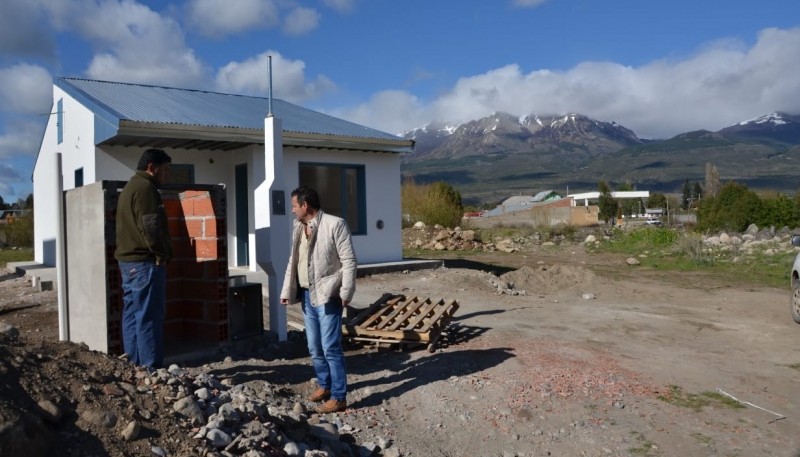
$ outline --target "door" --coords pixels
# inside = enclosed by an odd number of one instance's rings
[[[236,229],[236,257],[238,266],[245,266],[249,265],[249,214],[249,194],[247,177],[248,173],[247,164],[240,164],[235,166],[235,207]]]

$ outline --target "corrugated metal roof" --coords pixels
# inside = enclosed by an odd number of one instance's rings
[[[263,129],[269,103],[268,98],[226,94],[206,91],[72,78],[56,78],[55,85],[71,95],[87,97],[94,106],[89,108],[106,110],[106,114],[122,120],[194,126],[252,129]],[[328,135],[389,141],[408,142],[400,137],[321,113],[281,100],[272,98],[272,114],[281,119],[284,131],[309,134]]]

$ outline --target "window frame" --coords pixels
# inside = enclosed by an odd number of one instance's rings
[[[301,186],[305,185],[318,190],[314,183],[307,183],[302,181],[302,171],[303,167],[316,167],[333,168],[339,170],[339,179],[340,199],[339,204],[344,214],[337,214],[331,211],[325,210],[325,198],[321,197],[322,209],[326,212],[341,217],[346,221],[353,236],[364,236],[368,234],[367,219],[366,188],[366,166],[362,164],[334,163],[329,162],[307,161],[298,162],[298,182]],[[354,170],[356,174],[356,189],[355,204],[357,207],[357,226],[355,230],[347,215],[350,205],[346,192],[342,191],[346,188],[346,177],[345,170]]]

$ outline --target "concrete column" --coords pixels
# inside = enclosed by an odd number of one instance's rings
[[[56,158],[55,162],[56,186],[55,204],[56,210],[56,251],[57,293],[59,324],[59,337],[60,341],[69,341],[69,331],[67,285],[65,230],[65,222],[63,188],[62,157],[61,153],[55,153]]]
[[[287,339],[287,316],[285,306],[280,303],[280,293],[288,259],[291,240],[291,199],[287,192],[283,178],[282,122],[274,116],[270,116],[265,119],[265,180],[255,189],[254,196],[255,247],[257,264],[268,276],[268,290],[270,330],[276,334],[281,342]]]

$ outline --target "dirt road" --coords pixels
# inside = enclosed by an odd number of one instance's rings
[[[347,355],[350,410],[340,418],[360,440],[376,436],[391,442],[392,455],[419,456],[627,456],[800,456],[800,406],[796,394],[800,365],[800,326],[792,322],[788,308],[789,290],[725,283],[714,277],[676,273],[664,275],[626,264],[624,258],[585,253],[579,245],[509,255],[502,259],[475,256],[455,264],[468,267],[385,274],[358,279],[355,307],[364,307],[385,293],[456,300],[461,305],[447,336],[432,354],[424,350],[380,350],[353,344]],[[244,354],[225,360],[209,360],[186,366],[195,372],[240,373],[250,379],[266,378],[302,392],[311,373],[306,357],[265,360]],[[18,280],[1,279],[0,319],[18,326],[23,337],[35,342],[56,336],[54,305],[25,308],[25,302],[41,300],[18,288]],[[513,266],[500,276],[476,269],[490,260]],[[117,442],[111,455],[127,455]],[[728,395],[748,404],[735,404]],[[132,442],[130,450],[143,451]]]

